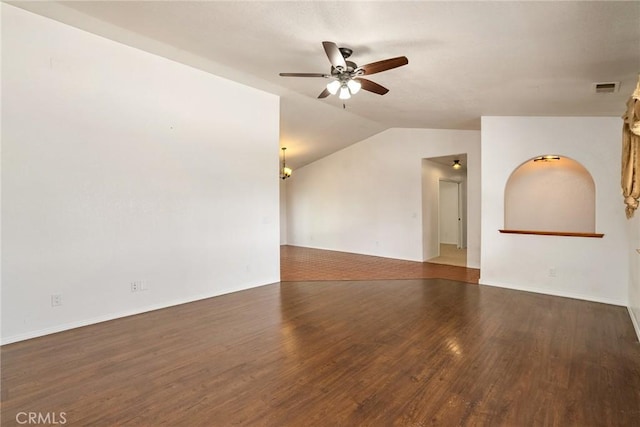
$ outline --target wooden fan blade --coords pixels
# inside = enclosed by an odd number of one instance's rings
[[[346,62],[340,51],[338,47],[335,43],[327,41],[322,42],[326,54],[329,60],[333,67],[337,69],[344,70],[347,68]]]
[[[319,99],[321,98],[325,98],[330,95],[330,92],[325,88],[320,94],[318,97]]]
[[[318,73],[279,73],[280,76],[287,77],[319,77],[328,78],[329,76],[328,74]]]
[[[368,91],[381,95],[383,95],[390,91],[386,88],[370,80],[361,78],[357,78],[359,79],[354,79],[361,83],[361,88]]]
[[[364,75],[369,75],[377,73],[395,68],[409,64],[408,63],[408,59],[404,56],[392,58],[364,65],[357,68],[364,71]]]

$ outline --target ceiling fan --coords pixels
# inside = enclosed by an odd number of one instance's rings
[[[408,64],[408,59],[404,56],[397,57],[379,61],[361,66],[357,66],[354,62],[347,60],[353,52],[351,48],[339,47],[334,42],[324,41],[322,43],[326,54],[331,64],[331,69],[330,74],[316,73],[280,73],[279,75],[285,77],[317,77],[331,79],[331,80],[317,98],[322,98],[339,93],[339,98],[343,100],[349,99],[352,95],[356,93],[361,89],[381,95],[386,94],[389,90],[381,85],[362,77],[396,68]]]

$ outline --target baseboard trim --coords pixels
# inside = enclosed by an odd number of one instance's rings
[[[0,345],[4,345],[48,335],[82,327],[126,317],[132,316],[166,308],[233,293],[275,284],[280,282],[273,282],[271,283],[256,285],[252,285],[230,290],[225,290],[209,294],[204,294],[182,299],[174,300],[169,303],[154,304],[143,307],[104,315],[65,323],[46,328],[6,337],[0,338]]]
[[[479,285],[503,288],[541,294],[561,297],[582,300],[619,306],[626,307],[627,302],[613,299],[596,297],[589,295],[551,290],[542,288],[523,286],[515,286],[510,284],[498,283],[495,282],[489,283],[484,282],[480,277]]]
[[[640,342],[640,325],[638,319],[637,319],[633,310],[631,307],[627,306],[628,311],[631,319],[631,321],[634,327],[638,341]]]

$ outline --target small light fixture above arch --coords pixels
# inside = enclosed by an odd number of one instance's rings
[[[556,155],[542,155],[544,156],[539,156],[534,158],[533,160],[534,162],[543,161],[555,161],[560,160],[560,156]]]

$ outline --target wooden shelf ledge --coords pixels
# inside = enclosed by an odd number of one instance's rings
[[[521,230],[504,230],[502,229],[498,231],[501,233],[514,234],[539,235],[559,236],[570,237],[581,237],[598,238],[602,238],[605,234],[597,233],[569,232],[545,231]]]

